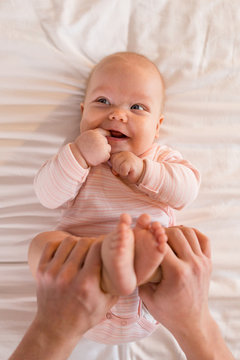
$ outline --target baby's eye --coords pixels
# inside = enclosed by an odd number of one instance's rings
[[[141,105],[139,104],[135,104],[131,106],[131,109],[138,110],[144,110],[144,107]]]
[[[105,104],[110,105],[110,103],[106,98],[100,97],[102,98],[98,98],[97,101],[98,102]]]

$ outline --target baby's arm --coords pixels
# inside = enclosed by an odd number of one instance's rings
[[[189,162],[183,159],[180,153],[165,146],[159,146],[153,159],[143,159],[130,152],[122,152],[111,155],[112,172],[117,175],[125,179],[130,183],[137,185],[138,189],[157,201],[168,205],[176,209],[180,209],[193,201],[197,195],[200,183],[200,175],[197,169]]]
[[[76,196],[87,177],[91,166],[95,166],[108,160],[110,156],[111,148],[106,139],[108,132],[102,129],[95,129],[84,132],[72,143],[67,145],[60,150],[58,154],[45,163],[38,172],[34,180],[34,188],[39,200],[45,207],[53,209],[61,206],[67,202],[73,200]]]
[[[66,144],[59,152],[59,153],[45,163],[40,169],[34,179],[34,189],[39,200],[42,205],[48,208],[53,209],[57,208],[69,201],[75,198],[80,188],[87,178],[89,172],[89,168],[85,169],[81,165],[76,159],[72,152],[69,144]]]
[[[200,184],[200,175],[197,169],[188,161],[183,159],[180,153],[164,146],[160,150],[156,156],[156,160],[145,159],[145,171],[138,184],[139,189],[157,201],[166,204],[175,209],[180,209],[193,201],[197,196]]]

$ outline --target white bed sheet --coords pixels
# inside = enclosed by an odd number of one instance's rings
[[[44,0],[40,1],[22,0],[1,1],[0,8],[0,172],[0,359],[6,359],[15,347],[33,316],[36,309],[34,283],[26,265],[28,244],[33,236],[38,232],[53,228],[59,212],[45,209],[36,200],[32,185],[34,175],[41,163],[55,153],[62,144],[73,139],[78,134],[80,115],[80,103],[83,97],[87,76],[94,65],[104,56],[117,51],[135,51],[146,55],[155,62],[164,76],[167,92],[164,123],[160,141],[178,149],[199,168],[202,174],[202,185],[198,199],[191,206],[177,214],[178,222],[197,227],[211,238],[214,265],[210,293],[210,304],[213,315],[220,325],[224,336],[236,359],[240,359],[240,163],[240,6],[239,1],[215,0],[190,1],[186,0],[125,0]],[[155,334],[139,342],[114,347],[90,343],[83,339],[70,358],[79,359],[79,350],[90,360],[127,359],[185,359],[171,335],[161,327]]]

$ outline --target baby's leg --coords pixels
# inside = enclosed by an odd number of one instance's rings
[[[166,234],[164,229],[159,222],[155,222],[151,223],[150,215],[144,214],[138,218],[135,228],[133,230],[135,237],[135,260],[134,264],[137,281],[137,285],[140,285],[146,282],[150,281],[155,282],[159,282],[161,278],[161,272],[159,266],[163,259],[167,248],[166,246],[167,238]]]
[[[130,216],[126,214],[122,214],[114,232],[109,234],[104,237],[102,245],[102,259],[103,263],[102,276],[102,287],[105,292],[117,295],[128,295],[132,293],[136,287],[136,277],[134,269],[134,235],[131,227],[131,220]]]

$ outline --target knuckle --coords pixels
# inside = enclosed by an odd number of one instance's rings
[[[56,243],[54,243],[50,241],[49,241],[45,244],[43,252],[44,251],[45,253],[49,253],[47,252],[54,254],[56,250],[57,246],[56,248]]]
[[[128,173],[128,165],[125,161],[124,163],[122,163],[120,167],[120,172],[121,170],[122,175],[126,176]]]
[[[212,261],[213,260],[205,256],[203,256],[203,263],[205,268],[209,274],[211,274],[213,266]]]
[[[197,260],[199,259],[194,259],[192,262],[192,271],[194,275],[198,277],[199,276],[202,274],[203,270],[202,261]]]
[[[86,279],[84,280],[83,280],[79,286],[78,293],[78,297],[79,297],[84,301],[85,301],[89,298],[92,291],[91,290],[91,286],[90,282]]]
[[[72,245],[73,243],[73,245],[77,243],[77,241],[78,241],[76,237],[72,235],[67,236],[65,239],[64,239],[62,243],[68,244]]]
[[[209,275],[211,274],[212,268],[211,260],[206,257],[203,255],[196,258],[192,261],[192,271],[195,276],[198,277]]]
[[[195,235],[195,233],[193,229],[194,228],[187,227],[183,227],[182,230],[185,235],[186,236],[190,236],[191,237]]]
[[[61,290],[65,289],[67,287],[69,283],[69,279],[68,275],[64,272],[60,273],[56,280],[56,286]]]
[[[176,272],[175,277],[177,284],[181,286],[187,282],[189,277],[190,271],[189,267],[185,265],[185,266],[180,267]]]
[[[55,276],[53,271],[52,270],[48,270],[38,274],[38,278],[39,282],[43,283],[47,286],[51,285],[55,280]]]
[[[39,266],[36,272],[36,278],[37,282],[42,282],[43,278],[44,278],[45,270],[45,266],[43,265],[39,265]]]
[[[97,132],[96,134],[95,130],[89,130],[85,132],[83,132],[83,137],[84,135],[87,139],[94,138],[97,136]]]
[[[167,232],[169,236],[173,236],[172,235],[181,233],[181,231],[177,226],[173,226],[173,227],[166,228],[166,232]]]

